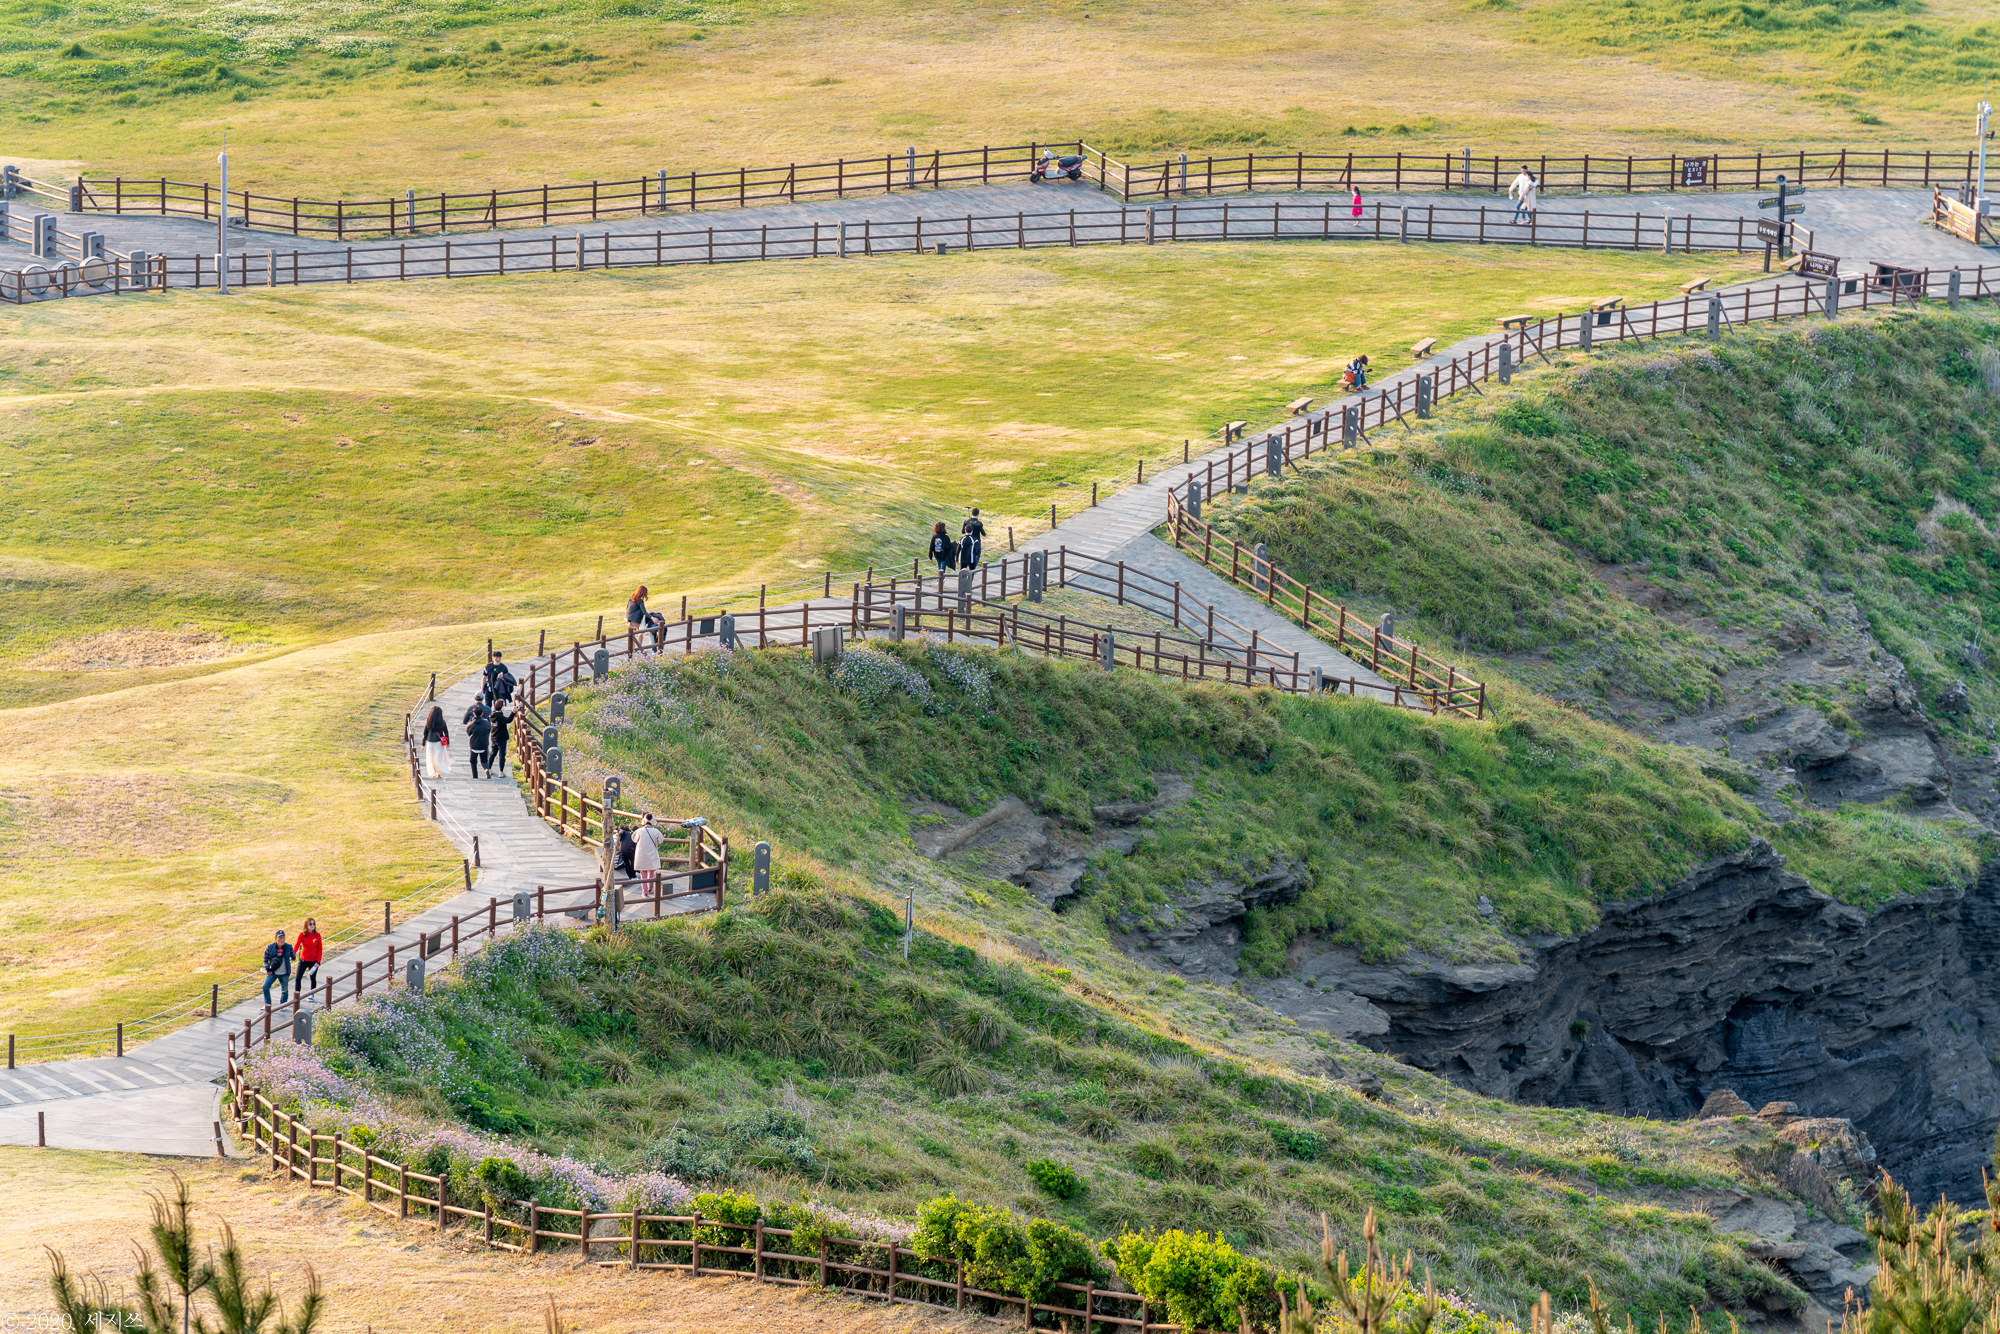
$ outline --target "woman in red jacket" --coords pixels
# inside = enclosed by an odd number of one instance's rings
[[[315,919],[307,918],[295,942],[297,958],[297,975],[294,992],[302,997],[308,994],[306,979],[309,970],[313,976],[313,985],[317,985],[319,968],[323,953],[323,938],[317,929]]]

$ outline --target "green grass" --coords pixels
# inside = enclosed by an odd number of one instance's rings
[[[1939,99],[1956,93],[1965,104],[2000,71],[2000,26],[1972,15],[1941,14],[1922,0],[1772,0],[1766,3],[1717,3],[1712,0],[1558,0],[1533,7],[1523,25],[1541,41],[1654,61],[1671,68],[1766,79],[1812,88],[1811,99],[1835,108],[1853,108],[1858,100]],[[1853,113],[1857,124],[1879,125],[1884,122],[1865,111]]]
[[[1751,810],[1686,756],[1517,695],[1506,702],[1504,727],[1434,720],[1366,702],[1320,701],[1178,683],[1131,672],[1104,673],[1007,653],[961,655],[936,647],[884,650],[928,683],[930,698],[832,683],[801,654],[787,650],[637,668],[580,701],[571,763],[618,771],[660,811],[702,810],[744,842],[760,838],[840,864],[879,866],[904,857],[912,793],[980,812],[1008,793],[1087,829],[1091,806],[1152,792],[1152,773],[1184,772],[1200,789],[1193,805],[1155,828],[1128,857],[1103,857],[1085,883],[1086,916],[1131,928],[1162,912],[1180,881],[1261,871],[1282,858],[1306,862],[1314,885],[1294,904],[1251,915],[1245,963],[1275,972],[1286,942],[1304,930],[1324,930],[1378,958],[1413,948],[1452,958],[1513,958],[1513,946],[1474,910],[1482,893],[1498,907],[1497,926],[1523,933],[1573,932],[1595,919],[1595,902],[1666,884],[1704,857],[1739,846],[1762,824]],[[959,673],[991,684],[970,694],[952,682]],[[998,884],[981,888],[1020,902],[1021,890]]]
[[[1352,1245],[1367,1209],[1382,1216],[1384,1249],[1410,1249],[1437,1281],[1515,1317],[1542,1289],[1579,1304],[1590,1276],[1638,1319],[1780,1291],[1783,1281],[1712,1235],[1705,1217],[1674,1211],[1670,1192],[1731,1181],[1741,1135],[1498,1104],[1351,1048],[1337,1060],[1381,1070],[1390,1095],[1375,1105],[1318,1077],[1262,1065],[1219,1047],[1168,1034],[1140,997],[1109,1003],[1078,994],[1067,971],[996,963],[947,934],[919,933],[904,963],[900,916],[878,902],[813,886],[811,873],[794,872],[793,887],[711,918],[511,947],[428,994],[345,1018],[317,1040],[332,1068],[412,1116],[453,1120],[617,1168],[654,1168],[792,1203],[804,1198],[904,1218],[939,1193],[1070,1223],[1099,1238],[1143,1227],[1207,1228],[1301,1270],[1317,1256],[1319,1211],[1330,1213],[1337,1242]]]

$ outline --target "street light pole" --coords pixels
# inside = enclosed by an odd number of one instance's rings
[[[1977,129],[1979,146],[1977,191],[1974,203],[1975,209],[1983,210],[1986,196],[1986,168],[1988,129],[1991,107],[1987,101],[1983,100],[1978,105]]]

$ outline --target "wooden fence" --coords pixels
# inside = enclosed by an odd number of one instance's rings
[[[1779,153],[1549,156],[1541,153],[1472,156],[1470,151],[1311,154],[1302,152],[1166,158],[1156,163],[1127,164],[1080,140],[918,152],[913,147],[875,157],[778,166],[634,175],[619,179],[454,193],[418,191],[359,200],[286,198],[233,189],[227,199],[232,218],[254,229],[339,239],[558,224],[585,219],[722,208],[1024,181],[1044,151],[1082,156],[1086,181],[1125,201],[1229,193],[1309,190],[1500,193],[1524,164],[1535,169],[1544,193],[1763,190],[1783,174],[1793,183],[1910,188],[1960,185],[1976,175],[1976,152],[1845,148]],[[18,177],[20,189],[71,211],[217,217],[224,204],[214,183],[85,175],[72,188]]]
[[[1084,156],[1086,179],[1097,185],[1105,179],[1107,159],[1079,141],[888,153],[880,157],[766,167],[642,175],[620,179],[455,193],[405,191],[403,195],[354,200],[284,198],[231,189],[227,198],[232,225],[299,236],[318,235],[340,240],[484,230],[683,211],[688,212],[1023,181],[1045,151]],[[81,176],[78,211],[217,218],[224,206],[218,188],[211,183]]]
[[[485,1194],[476,1199],[454,1199],[447,1175],[420,1172],[333,1133],[316,1132],[246,1081],[231,1040],[228,1081],[239,1138],[283,1178],[357,1199],[377,1213],[443,1232],[453,1227],[495,1249],[531,1255],[555,1253],[606,1268],[679,1272],[694,1277],[729,1277],[787,1286],[811,1286],[860,1297],[954,1311],[973,1311],[1036,1328],[1128,1329],[1144,1334],[1177,1334],[1185,1327],[1155,1320],[1151,1303],[1133,1292],[1059,1282],[1042,1301],[985,1290],[969,1284],[963,1263],[928,1261],[901,1243],[820,1235],[802,1247],[798,1229],[728,1222],[703,1216],[561,1208]]]
[[[1472,156],[1470,151],[1321,154],[1295,153],[1246,154],[1232,157],[1170,158],[1156,164],[1130,165],[1105,158],[1102,164],[1105,188],[1127,200],[1229,192],[1331,190],[1504,192],[1524,164],[1535,171],[1542,192],[1743,191],[1772,188],[1781,173],[1793,184],[1911,188],[1960,185],[1976,175],[1976,150],[1952,151],[1841,148],[1788,153],[1627,155],[1550,156],[1538,153]]]
[[[567,687],[605,679],[614,664],[664,652],[684,654],[721,647],[811,646],[814,631],[838,628],[849,641],[927,633],[1109,667],[1125,667],[1184,680],[1278,689],[1289,693],[1340,692],[1395,705],[1477,718],[1483,716],[1484,685],[1387,634],[1368,650],[1384,681],[1335,676],[1303,662],[1300,652],[1272,647],[1256,628],[1246,628],[1170,581],[1124,561],[1059,547],[1043,555],[1039,576],[1029,554],[1016,553],[968,572],[879,582],[873,569],[836,593],[833,574],[825,574],[817,595],[774,606],[761,588],[756,607],[693,613],[683,598],[679,616],[644,632],[626,626],[548,653],[545,636],[518,682],[526,705],[516,721],[533,806],[552,827],[590,847],[602,836],[603,804],[545,771],[540,731],[551,724],[541,708]],[[1035,597],[1036,579],[1043,588],[1081,590],[1171,622],[1172,629],[1122,630],[1007,601]],[[1289,580],[1287,598],[1302,590],[1310,629],[1365,624],[1339,604]],[[639,819],[631,811],[613,810],[613,818]],[[412,730],[423,704],[409,714]]]
[[[177,288],[270,287],[415,279],[492,277],[512,274],[979,250],[1224,241],[1357,240],[1515,245],[1563,248],[1757,252],[1766,248],[1754,218],[1665,216],[1610,212],[1536,213],[1517,224],[1507,206],[1370,203],[1357,218],[1346,205],[1333,202],[1268,200],[888,220],[870,220],[465,240],[444,239],[311,250],[235,251],[223,261],[212,255],[120,255],[109,251],[75,263],[58,261],[0,273],[0,300],[8,303]],[[1812,235],[1793,221],[1794,243],[1810,248]]]
[[[1712,339],[1753,322],[1814,316],[1836,318],[1842,312],[1943,300],[1954,308],[1960,300],[1985,298],[2000,293],[2000,266],[1981,265],[1962,269],[1909,269],[1878,266],[1876,272],[1779,281],[1768,286],[1682,296],[1640,306],[1555,315],[1497,334],[1481,346],[1382,389],[1364,392],[1297,416],[1245,440],[1241,446],[1202,461],[1200,475],[1191,474],[1171,489],[1176,503],[1187,502],[1187,481],[1201,481],[1203,496],[1246,485],[1257,475],[1273,476],[1313,454],[1371,443],[1369,432],[1427,417],[1435,403],[1498,375],[1505,382],[1515,370],[1559,350],[1588,350],[1604,343],[1651,340],[1670,335],[1703,334]]]

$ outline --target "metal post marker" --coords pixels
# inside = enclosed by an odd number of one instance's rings
[[[219,294],[228,295],[228,263],[229,241],[228,233],[229,195],[229,158],[226,146],[226,130],[223,150],[218,157],[220,176],[220,206],[218,218],[217,267],[217,285]]]
[[[765,841],[759,841],[753,848],[753,896],[760,896],[768,892],[770,887],[770,873],[771,851],[769,843]]]
[[[909,887],[906,902],[906,915],[905,930],[903,942],[903,959],[907,964],[913,931],[914,893],[914,885]]]

